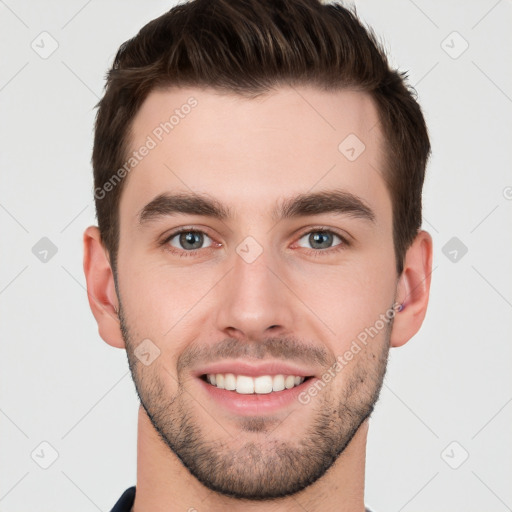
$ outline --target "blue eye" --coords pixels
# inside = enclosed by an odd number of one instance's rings
[[[180,257],[196,256],[203,249],[211,249],[215,246],[220,248],[222,244],[215,242],[202,230],[186,228],[182,228],[173,232],[164,240],[161,243],[168,251]],[[303,247],[308,249],[308,253],[314,256],[327,256],[338,251],[343,250],[350,246],[350,242],[344,237],[327,228],[317,228],[307,231],[302,235],[297,243],[299,247]],[[303,242],[308,245],[302,245]]]
[[[212,246],[211,242],[208,246],[203,247],[205,237],[211,241],[210,237],[201,231],[189,230],[184,230],[172,234],[165,242],[170,244],[173,247],[187,251],[192,251]]]
[[[340,236],[336,234],[331,231],[325,230],[314,230],[316,231],[311,231],[302,236],[299,241],[307,237],[307,242],[311,245],[313,249],[328,249],[332,247],[333,241],[336,237],[342,244],[344,241]],[[334,246],[337,247],[339,243]]]

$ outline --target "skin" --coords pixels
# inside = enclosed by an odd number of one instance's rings
[[[256,100],[221,94],[211,89],[185,88],[151,92],[134,119],[131,143],[137,149],[161,122],[193,96],[199,103],[129,174],[121,198],[117,290],[109,258],[95,225],[84,232],[84,265],[90,305],[102,338],[111,346],[126,349],[139,397],[137,490],[133,511],[205,510],[312,511],[363,511],[365,454],[368,419],[382,383],[389,348],[403,345],[419,330],[427,310],[432,262],[432,238],[421,230],[406,255],[403,274],[397,277],[392,235],[392,204],[382,177],[384,143],[374,103],[366,94],[350,91],[327,92],[305,86],[283,87]],[[211,402],[193,374],[199,366],[223,359],[300,360],[320,379],[366,327],[372,326],[394,303],[407,305],[382,329],[306,404],[297,402],[271,415],[240,417]],[[287,196],[335,189],[358,195],[375,213],[375,222],[333,212],[275,221],[269,212]],[[199,215],[170,215],[140,226],[137,216],[141,209],[161,192],[193,192],[207,194],[235,212],[235,218],[223,221]],[[179,245],[179,236],[163,245],[157,244],[181,226],[207,233],[197,254],[180,258],[189,246]],[[337,147],[351,132],[365,143],[365,151],[354,161],[349,161]],[[264,252],[249,264],[235,250],[248,235],[255,239]],[[150,339],[161,353],[148,367],[133,352],[143,339]],[[334,252],[343,242],[334,235],[326,249],[313,245],[309,234],[329,229],[351,242]],[[323,364],[313,357],[314,353],[324,356]]]

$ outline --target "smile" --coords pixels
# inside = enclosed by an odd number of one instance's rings
[[[201,378],[216,388],[232,391],[239,394],[267,394],[293,388],[300,385],[309,378],[300,376],[279,374],[275,375],[262,375],[255,377],[244,375],[238,375],[231,373],[204,374]]]

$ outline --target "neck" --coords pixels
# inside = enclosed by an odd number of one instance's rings
[[[131,512],[143,512],[149,510],[153,512],[172,512],[180,510],[216,510],[272,512],[284,511],[333,512],[364,512],[364,485],[365,455],[368,425],[368,421],[364,422],[342,454],[324,476],[302,491],[294,495],[277,500],[252,502],[238,500],[209,490],[192,475],[158,435],[141,405],[138,417],[137,470],[136,498]]]

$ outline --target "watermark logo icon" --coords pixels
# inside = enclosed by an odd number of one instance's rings
[[[338,149],[349,161],[353,162],[365,151],[366,147],[359,137],[352,133],[351,133],[339,144]]]
[[[47,237],[42,237],[32,248],[32,252],[42,263],[46,263],[51,260],[58,250],[57,246]]]
[[[42,31],[31,43],[31,48],[43,59],[47,59],[59,48],[59,44],[55,38],[50,34],[46,31]]]
[[[247,263],[251,263],[255,261],[263,252],[263,248],[252,236],[248,236],[236,247],[236,251],[242,258]]]
[[[456,441],[452,441],[441,453],[441,457],[446,464],[451,468],[455,470],[462,466],[466,461],[469,457],[469,454],[465,448],[461,444]]]
[[[146,338],[140,343],[134,351],[135,356],[146,366],[151,365],[153,361],[159,357],[161,352],[157,345],[150,340],[151,339]]]
[[[55,448],[47,441],[43,441],[33,450],[31,454],[31,458],[43,469],[47,469],[59,458],[59,454]]]
[[[442,253],[453,263],[458,263],[465,255],[468,251],[467,246],[458,238],[454,236],[442,247]]]
[[[441,43],[441,47],[453,60],[457,59],[469,48],[469,44],[465,38],[457,31],[452,31]]]

